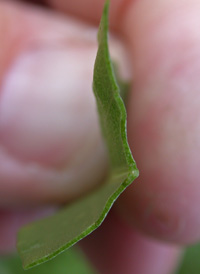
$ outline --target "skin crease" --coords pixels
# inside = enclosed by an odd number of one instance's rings
[[[159,269],[160,273],[171,273],[179,248],[160,242],[159,246],[137,233],[135,227],[144,233],[162,241],[168,241],[179,244],[192,243],[199,240],[200,220],[198,212],[200,191],[199,182],[199,62],[199,45],[200,41],[199,30],[199,9],[200,1],[177,0],[173,1],[144,0],[138,1],[119,1],[111,1],[111,27],[119,33],[126,44],[133,69],[134,89],[130,94],[128,106],[128,136],[130,145],[140,171],[140,178],[122,195],[115,208],[132,226],[131,230],[125,225],[113,226],[118,222],[109,217],[107,221],[111,230],[117,230],[112,239],[106,236],[107,224],[95,233],[85,241],[85,250],[88,255],[102,273],[115,273],[121,267],[114,247],[109,249],[109,254],[98,254],[97,250],[103,243],[108,244],[108,240],[115,242],[124,230],[128,230],[123,250],[125,254],[132,248],[134,253],[144,254],[134,243],[139,242],[145,252],[146,263],[128,258],[126,262],[127,274],[132,273],[130,269],[135,269],[136,273],[147,274],[155,273],[155,269]],[[64,135],[55,127],[50,128],[50,133],[57,133],[45,143],[46,137],[50,136],[40,123],[42,118],[38,118],[27,131],[29,135],[24,134],[23,128],[29,124],[20,117],[27,117],[28,122],[34,109],[34,102],[43,102],[37,116],[42,117],[52,109],[51,98],[59,104],[53,105],[56,114],[65,98],[62,91],[70,84],[62,80],[66,75],[60,76],[59,83],[64,83],[60,91],[60,97],[50,97],[38,91],[38,86],[33,86],[34,78],[25,77],[28,84],[23,91],[20,80],[31,63],[30,75],[35,75],[37,60],[46,61],[50,54],[57,60],[60,55],[60,62],[53,67],[63,68],[64,60],[69,58],[63,47],[63,37],[70,37],[70,32],[74,34],[74,28],[70,26],[67,18],[34,8],[25,8],[25,4],[19,5],[11,1],[1,1],[0,8],[4,29],[0,30],[2,37],[0,71],[1,96],[0,101],[0,142],[4,149],[1,150],[1,167],[7,163],[7,175],[4,168],[0,169],[1,182],[0,200],[3,207],[26,203],[49,203],[56,200],[61,202],[70,191],[70,183],[66,186],[61,179],[60,171],[68,168],[74,151],[70,152],[71,147],[78,151],[82,147],[84,130],[78,132],[79,139],[74,139],[75,135],[73,131],[70,140],[75,141],[74,146],[59,139]],[[95,13],[92,0],[56,1],[50,0],[48,4],[62,13],[72,14],[94,23],[98,22],[104,1],[95,1]],[[79,42],[77,52],[81,51],[81,62],[77,61],[81,76],[87,63],[84,58],[88,46],[87,54],[92,51],[94,56],[93,42],[86,45]],[[93,117],[95,103],[88,96],[84,109],[90,110],[80,117],[84,118],[82,123],[73,117],[73,123],[77,124],[77,130],[81,130],[80,125],[85,123],[88,117]],[[89,159],[99,147],[95,145],[85,152],[84,163],[89,163],[83,170],[90,169]],[[12,248],[9,242],[9,237],[0,233],[2,238],[6,239],[0,249],[4,251]],[[42,71],[48,79],[55,80],[58,76],[49,78],[50,71],[46,69],[52,65],[42,65]],[[74,107],[79,108],[82,103],[82,98],[78,104],[82,88],[79,84],[80,93],[74,100]],[[68,113],[69,118],[73,112],[72,107],[72,113],[64,112],[59,114],[61,123]],[[97,161],[104,163],[104,153],[98,153]],[[55,177],[60,179],[60,189],[53,184]],[[77,89],[77,82],[71,80],[72,92]],[[94,140],[98,139],[98,127],[96,131],[92,128]],[[103,263],[109,255],[113,255],[109,265]],[[84,90],[87,90],[91,80],[88,75]],[[30,100],[25,90],[37,95]],[[42,155],[35,150],[39,144],[43,150]],[[4,217],[0,222],[7,220],[8,228],[12,221]],[[77,195],[76,188],[68,196]],[[160,270],[157,261],[164,261]],[[32,131],[36,135],[37,139],[31,139]],[[11,154],[15,161],[7,161]],[[20,224],[13,226],[13,234]],[[26,142],[20,144],[20,135]],[[88,181],[81,173],[76,175]],[[96,171],[90,185],[94,184]],[[88,70],[92,70],[92,63],[89,63]],[[94,119],[89,125],[97,125]],[[15,169],[18,181],[11,168]],[[67,71],[71,71],[71,67],[64,67]],[[98,170],[99,174],[103,174],[104,166],[102,170]],[[51,157],[58,151],[57,158]],[[73,185],[79,181],[76,176]],[[151,242],[156,246],[149,248]],[[87,28],[77,33],[84,33]],[[57,90],[57,82],[53,82]],[[119,263],[112,264],[115,259]],[[76,56],[71,50],[70,55]],[[151,255],[150,262],[146,259]],[[74,69],[72,75],[78,72]],[[69,132],[66,128],[66,138]],[[35,164],[30,168],[30,162]],[[78,166],[75,161],[74,169]],[[159,253],[160,248],[165,251]],[[31,108],[25,108],[28,104]]]

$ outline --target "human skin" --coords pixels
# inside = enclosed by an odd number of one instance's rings
[[[200,151],[199,79],[200,55],[200,18],[199,13],[200,1],[172,0],[168,1],[150,0],[131,1],[111,0],[110,17],[111,28],[117,33],[126,45],[132,67],[131,78],[134,83],[127,106],[128,118],[128,136],[131,149],[140,171],[140,176],[124,193],[117,202],[114,211],[101,227],[82,243],[83,249],[101,273],[120,273],[125,266],[127,273],[155,274],[173,273],[179,253],[178,246],[198,241],[200,237],[200,218],[198,213],[200,204],[200,173],[199,169]],[[33,207],[56,205],[72,199],[88,191],[101,181],[106,171],[106,157],[100,135],[95,107],[95,102],[91,92],[92,68],[96,50],[96,34],[93,28],[70,19],[69,15],[94,25],[98,24],[104,1],[96,0],[88,0],[75,1],[46,0],[52,9],[42,8],[15,1],[0,1],[1,22],[0,39],[0,83],[1,87],[0,108],[0,204],[1,208],[0,221],[0,251],[5,253],[12,249],[17,227],[33,214]],[[31,207],[31,214],[27,213],[26,207]],[[106,252],[102,251],[107,246]]]

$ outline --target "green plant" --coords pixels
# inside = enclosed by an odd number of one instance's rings
[[[122,192],[139,175],[127,141],[126,128],[126,111],[114,74],[108,47],[108,21],[109,1],[106,1],[98,33],[98,50],[94,69],[93,88],[95,95],[99,114],[102,131],[107,148],[110,162],[110,172],[105,182],[97,189],[85,197],[65,207],[53,216],[34,223],[21,229],[18,236],[17,248],[22,259],[24,268],[27,269],[49,260],[73,245],[98,227],[103,221],[114,202]]]

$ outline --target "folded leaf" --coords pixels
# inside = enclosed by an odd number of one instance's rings
[[[127,142],[126,127],[126,111],[123,101],[120,96],[119,89],[115,79],[109,53],[108,44],[108,20],[109,0],[105,5],[99,28],[98,37],[98,41],[99,45],[94,70],[93,87],[98,108],[102,131],[108,151],[110,162],[110,169],[109,176],[103,184],[87,196],[65,207],[53,216],[34,223],[21,229],[18,235],[18,240],[17,247],[25,269],[35,266],[52,258],[73,245],[97,228],[103,221],[114,202],[124,189],[138,176],[138,172]]]

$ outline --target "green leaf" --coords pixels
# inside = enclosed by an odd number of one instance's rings
[[[97,228],[103,221],[114,202],[124,189],[138,176],[138,172],[127,142],[126,127],[126,112],[124,104],[120,96],[119,89],[115,79],[110,58],[108,46],[108,20],[109,0],[105,5],[99,28],[98,37],[98,41],[99,45],[94,70],[93,87],[96,98],[100,119],[103,134],[108,151],[110,162],[110,172],[106,181],[97,189],[85,197],[64,208],[53,216],[34,223],[21,229],[18,235],[18,241],[17,245],[19,253],[22,259],[24,268],[27,269],[49,260],[76,243]]]

